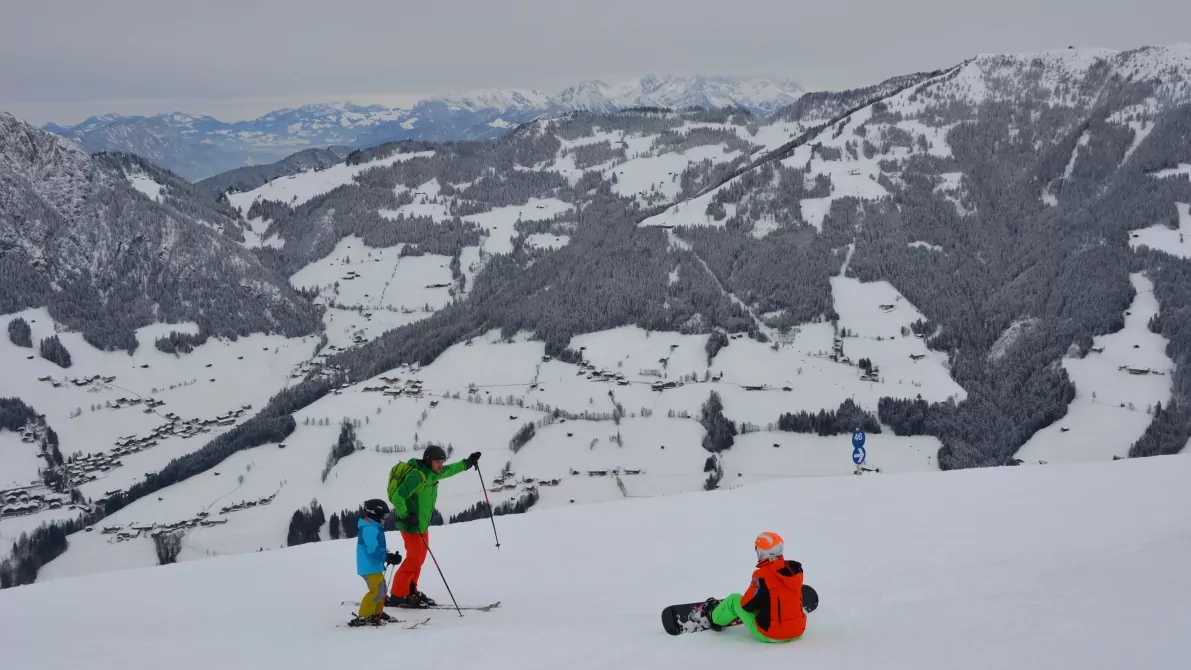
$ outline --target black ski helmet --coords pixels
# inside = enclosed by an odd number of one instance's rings
[[[389,506],[384,500],[378,499],[370,499],[364,503],[363,508],[367,517],[378,522],[382,522],[389,512]]]
[[[446,460],[446,454],[442,447],[436,445],[432,445],[427,447],[423,454],[422,461],[425,465],[429,466],[433,460]]]

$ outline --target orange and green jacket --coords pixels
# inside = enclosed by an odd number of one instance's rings
[[[775,560],[759,562],[752,576],[752,582],[740,601],[742,609],[755,614],[757,629],[770,639],[785,640],[796,638],[804,633],[806,626],[806,616],[802,606],[803,569],[800,562]]]

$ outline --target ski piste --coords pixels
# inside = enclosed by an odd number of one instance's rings
[[[414,608],[390,607],[386,606],[386,610],[412,611],[423,610],[455,610],[456,606],[452,604],[437,604],[435,605],[418,607]],[[500,605],[502,601],[498,601],[485,605],[460,605],[457,609],[464,610],[481,611],[488,612]],[[342,601],[340,605],[347,605],[357,607],[360,605],[360,601]]]

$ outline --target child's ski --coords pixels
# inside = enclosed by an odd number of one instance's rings
[[[429,623],[432,620],[428,616],[426,619],[416,622],[411,625],[400,625],[408,623],[408,621],[395,619],[391,621],[383,621],[380,623],[359,623],[347,622],[336,624],[336,628],[344,628],[348,627],[359,628],[380,628],[390,626],[399,626],[404,629],[408,630],[412,630]]]

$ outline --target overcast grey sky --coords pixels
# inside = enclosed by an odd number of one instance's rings
[[[606,0],[575,2],[564,0],[340,0],[4,0],[0,25],[0,108],[34,122],[73,123],[98,113],[150,114],[177,110],[239,120],[281,107],[336,100],[407,106],[420,97],[485,88],[534,88],[550,94],[582,79],[618,80],[650,73],[755,75],[796,79],[812,90],[869,85],[892,75],[946,66],[978,53],[1035,51],[1074,45],[1121,49],[1191,40],[1191,3],[1186,0],[1005,0],[973,2],[958,0]]]

